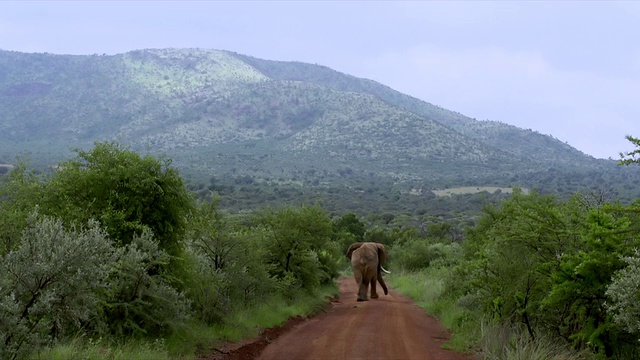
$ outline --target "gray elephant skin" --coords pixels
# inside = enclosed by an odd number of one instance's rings
[[[355,280],[359,288],[357,297],[357,301],[368,301],[367,293],[370,285],[371,287],[370,295],[371,299],[377,299],[378,295],[376,289],[376,282],[380,283],[385,295],[389,292],[382,276],[383,271],[388,273],[382,266],[388,257],[387,252],[383,244],[372,242],[358,242],[351,245],[347,252],[347,256],[351,261],[353,271]]]

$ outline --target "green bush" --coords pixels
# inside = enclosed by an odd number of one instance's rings
[[[190,315],[190,304],[183,293],[179,292],[170,285],[170,280],[162,270],[169,262],[169,255],[158,247],[149,230],[135,236],[130,244],[117,249],[115,261],[111,265],[111,269],[108,279],[108,287],[103,296],[102,309],[102,319],[109,333],[119,337],[130,336],[138,337],[148,335],[164,335],[174,331],[188,320]]]
[[[290,208],[279,211],[266,211],[253,218],[228,217],[217,210],[217,201],[194,204],[181,179],[168,160],[139,155],[114,143],[97,143],[92,151],[79,151],[75,159],[63,163],[49,176],[38,176],[21,167],[3,177],[0,190],[0,358],[21,358],[47,344],[54,348],[71,337],[89,339],[103,338],[105,342],[124,343],[160,338],[173,339],[189,333],[189,329],[221,324],[231,319],[230,314],[250,309],[268,299],[282,299],[294,303],[303,294],[310,296],[325,284],[332,285],[344,256],[333,236],[332,222],[319,207]],[[35,208],[47,217],[27,216]]]
[[[264,263],[266,248],[260,241],[264,236],[262,227],[249,228],[232,224],[217,210],[217,202],[200,202],[188,220],[188,230],[186,235],[188,247],[187,255],[191,270],[184,280],[188,297],[192,300],[196,316],[207,323],[212,324],[222,321],[224,315],[236,308],[241,308],[256,302],[273,292],[276,286],[276,280],[269,275],[268,268]]]
[[[636,248],[634,256],[625,257],[622,259],[626,262],[627,266],[615,273],[612,283],[608,287],[606,293],[610,300],[607,305],[609,312],[613,314],[615,323],[622,325],[626,331],[637,336],[640,332],[640,252]]]
[[[194,318],[206,324],[210,325],[222,322],[224,315],[229,313],[232,308],[233,301],[228,295],[226,290],[229,285],[225,278],[225,274],[216,270],[211,265],[208,258],[199,253],[193,248],[190,245],[184,253],[185,259],[188,264],[183,280],[186,291],[185,295],[190,300]]]
[[[482,316],[489,317],[499,322],[523,326],[532,339],[551,335],[579,349],[589,349],[605,358],[638,346],[629,342],[628,337],[612,319],[605,306],[606,292],[613,274],[624,266],[619,256],[629,254],[630,248],[637,240],[630,236],[628,215],[614,207],[603,205],[592,205],[579,195],[563,202],[548,195],[515,193],[512,197],[502,202],[499,207],[486,209],[477,226],[469,230],[464,245],[464,259],[456,269],[455,274],[448,283],[447,293]]]
[[[106,142],[102,143],[97,142],[91,151],[78,150],[75,158],[60,164],[47,183],[45,195],[41,202],[42,211],[47,214],[62,218],[66,223],[78,222],[83,223],[91,219],[98,220],[117,244],[126,245],[146,229],[151,229],[161,249],[174,256],[180,254],[185,226],[186,217],[192,210],[193,200],[177,170],[171,167],[171,159],[157,158],[150,155],[144,156],[115,143]]]
[[[425,239],[413,239],[393,246],[393,265],[409,271],[415,271],[428,268],[433,265],[444,266],[449,266],[456,261],[458,253],[460,253],[460,246],[457,244],[446,244],[438,242],[433,243]]]
[[[294,288],[312,290],[320,285],[332,281],[338,274],[339,259],[343,257],[339,252],[339,246],[331,240],[332,230],[332,222],[319,207],[302,207],[297,209],[289,208],[279,211],[266,211],[257,218],[256,224],[258,228],[262,228],[263,237],[260,241],[264,244],[266,261],[271,275],[279,279],[292,279]]]
[[[4,174],[0,177],[0,255],[4,255],[20,246],[21,233],[27,225],[27,220],[33,211],[44,196],[44,189],[45,183],[40,176],[34,172],[27,170],[27,166],[23,163],[19,163],[11,172]]]
[[[78,331],[87,323],[95,320],[98,315],[100,300],[98,293],[107,289],[110,266],[114,259],[113,245],[95,222],[90,222],[87,228],[65,230],[61,221],[46,217],[39,218],[36,213],[28,219],[29,226],[24,230],[19,248],[0,258],[0,358],[21,358],[38,347],[55,339]]]

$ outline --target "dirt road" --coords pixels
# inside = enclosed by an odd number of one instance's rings
[[[433,318],[427,315],[409,299],[392,290],[385,297],[380,290],[380,298],[364,302],[356,302],[357,287],[353,278],[340,278],[340,298],[333,303],[333,308],[326,313],[308,320],[300,322],[293,328],[270,343],[257,358],[261,360],[301,360],[362,359],[371,360],[375,359],[418,360],[469,360],[473,357],[442,349],[448,335],[445,328]]]

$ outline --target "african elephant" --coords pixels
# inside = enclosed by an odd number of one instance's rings
[[[351,261],[355,280],[359,287],[357,301],[368,301],[367,293],[369,285],[371,285],[371,299],[379,298],[376,289],[376,281],[378,281],[382,287],[386,296],[389,292],[382,276],[382,272],[389,273],[381,266],[387,260],[387,253],[383,244],[371,242],[358,242],[351,245],[347,252],[347,256]]]

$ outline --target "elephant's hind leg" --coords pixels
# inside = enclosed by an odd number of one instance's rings
[[[371,297],[372,299],[376,299],[379,297],[377,293],[376,284],[376,278],[374,278],[370,281],[371,291]]]
[[[368,282],[366,281],[360,271],[354,268],[354,276],[356,283],[357,285],[358,283],[358,288],[357,301],[367,301]]]
[[[359,289],[358,294],[357,301],[366,301],[368,300],[367,295],[368,288],[368,284],[366,281],[362,281],[359,285]]]

